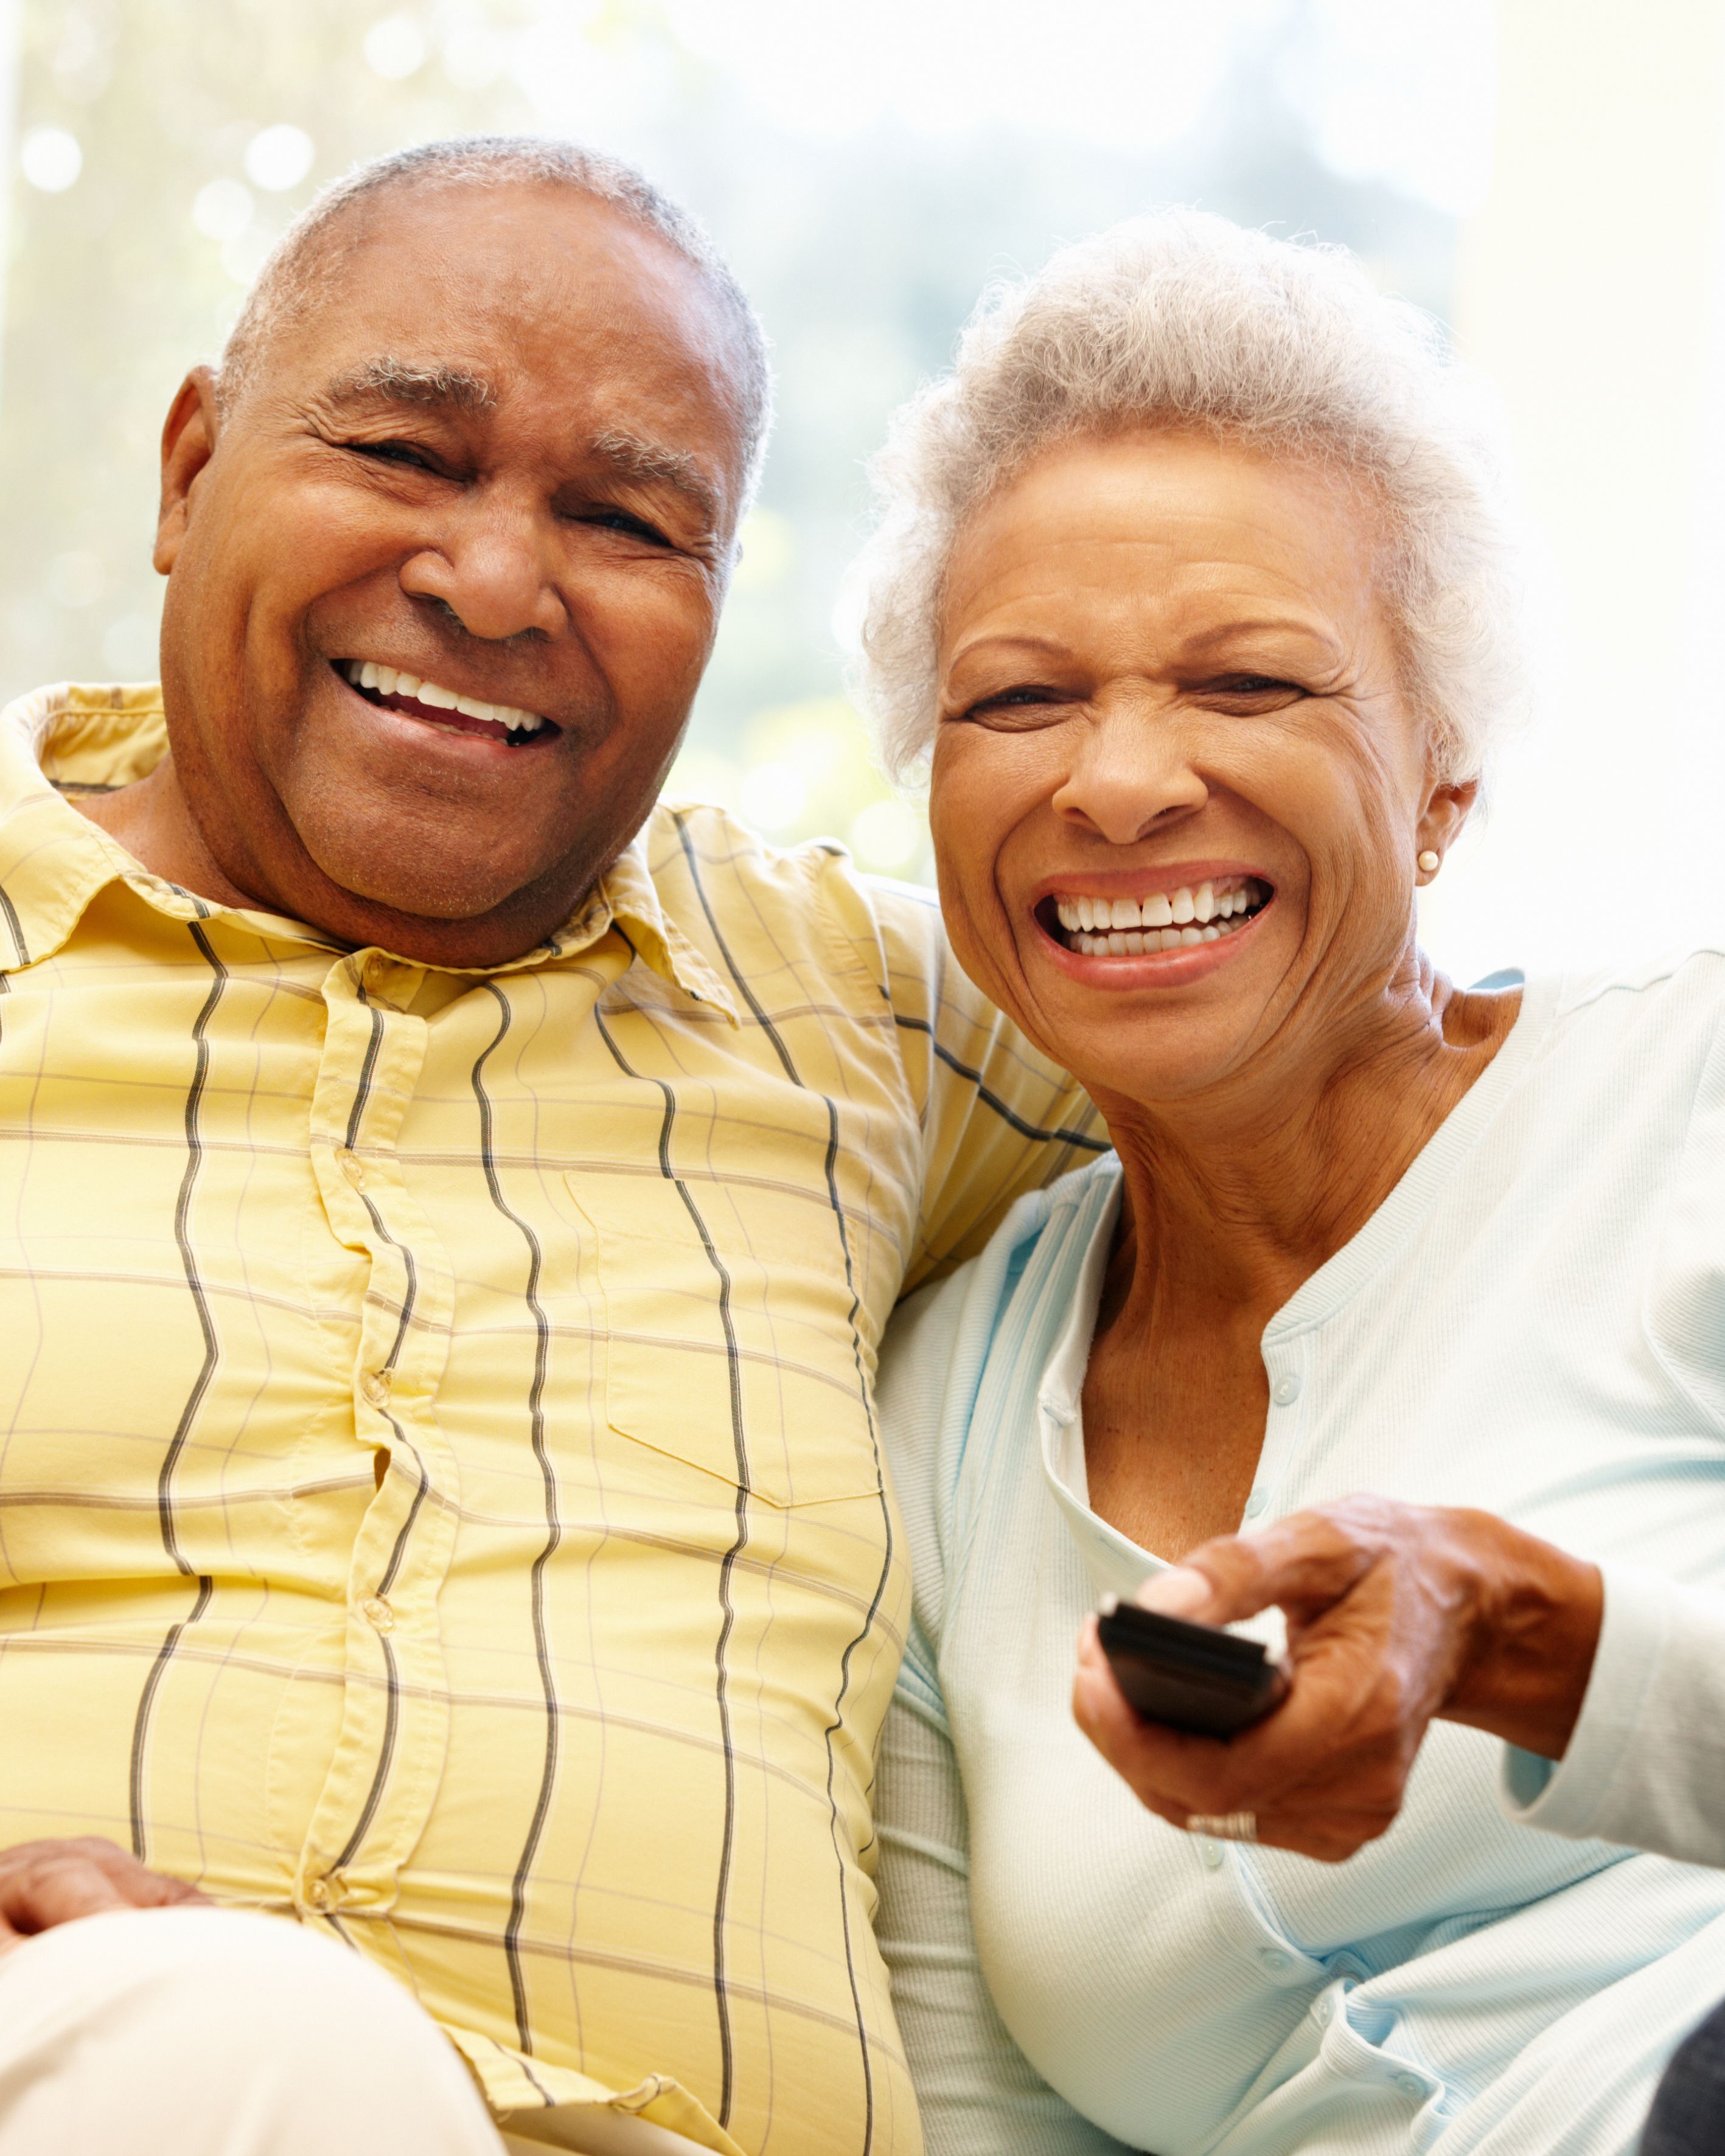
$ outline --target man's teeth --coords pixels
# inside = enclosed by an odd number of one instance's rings
[[[1144,955],[1221,939],[1268,901],[1268,889],[1253,878],[1235,878],[1150,895],[1141,899],[1096,897],[1087,895],[1058,896],[1055,901],[1057,916],[1070,947],[1085,955]]]
[[[434,709],[450,709],[516,732],[533,733],[544,725],[543,716],[519,708],[490,703],[457,693],[436,683],[385,665],[355,660],[346,662],[344,671],[353,685],[408,697]]]

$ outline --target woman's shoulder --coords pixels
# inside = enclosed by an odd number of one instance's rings
[[[883,1444],[919,1580],[945,1567],[961,1487],[978,1471],[977,1446],[989,1447],[996,1466],[1003,1451],[1035,1466],[1035,1386],[1057,1326],[1067,1317],[1086,1256],[1113,1219],[1119,1177],[1118,1158],[1110,1153],[1017,1200],[980,1254],[901,1302],[887,1327],[880,1355],[876,1394]],[[976,1411],[986,1394],[991,1411],[984,1417]]]

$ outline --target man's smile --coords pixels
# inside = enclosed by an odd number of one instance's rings
[[[442,730],[492,739],[517,747],[557,737],[561,729],[542,716],[521,708],[478,699],[429,680],[376,661],[352,658],[331,662],[344,681],[367,702]]]

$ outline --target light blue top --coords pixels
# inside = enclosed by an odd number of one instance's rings
[[[980,1259],[905,1306],[882,1353],[880,1409],[913,1563],[916,1614],[877,1790],[881,1934],[932,2156],[1090,2156],[1122,2144],[1164,2156],[1604,2155],[1632,2149],[1662,2062],[1682,2033],[1725,1993],[1725,1875],[1522,1825],[1502,1795],[1505,1749],[1480,1732],[1434,1724],[1394,1829],[1343,1866],[1186,1836],[1145,1811],[1077,1732],[1069,1708],[1076,1636],[1101,1590],[1128,1590],[1159,1564],[1087,1506],[1080,1398],[1121,1183],[1111,1157],[1020,1203]],[[1426,1503],[1481,1505],[1607,1565],[1610,1682],[1589,1700],[1571,1758],[1543,1794],[1534,1763],[1511,1755],[1519,1800],[1592,1819],[1635,1712],[1623,1695],[1675,1591],[1702,1596],[1717,1624],[1725,1543],[1725,955],[1707,952],[1627,977],[1531,985],[1507,1043],[1367,1225],[1279,1311],[1262,1336],[1271,1404],[1247,1525],[1363,1489]],[[1275,1616],[1242,1629],[1273,1640]]]

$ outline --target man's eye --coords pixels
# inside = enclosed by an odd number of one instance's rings
[[[613,507],[604,507],[588,512],[581,520],[600,528],[615,531],[639,538],[656,547],[669,548],[672,542],[662,531],[646,521],[628,511]]]
[[[353,442],[345,445],[371,460],[394,464],[428,471],[435,469],[424,453],[410,444],[395,440],[374,443]]]

